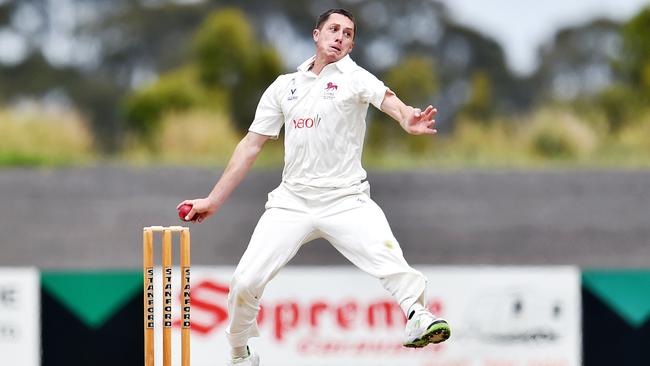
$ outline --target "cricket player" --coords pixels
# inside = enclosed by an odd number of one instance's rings
[[[259,335],[256,322],[260,299],[266,285],[297,252],[301,245],[316,238],[325,238],[344,256],[362,270],[379,279],[399,304],[408,319],[402,345],[409,347],[423,347],[430,343],[444,342],[451,335],[447,321],[433,315],[425,307],[426,277],[408,265],[381,209],[370,197],[366,171],[362,168],[361,159],[366,125],[365,120],[369,103],[392,117],[408,133],[414,135],[432,135],[437,132],[433,127],[436,110],[430,105],[423,110],[406,105],[381,81],[353,61],[348,54],[353,50],[356,29],[354,17],[345,9],[331,9],[319,16],[312,35],[316,46],[315,55],[299,66],[296,72],[279,76],[262,95],[248,133],[237,146],[223,174],[207,197],[183,201],[178,205],[189,204],[193,207],[184,219],[200,223],[218,210],[246,175],[267,140],[277,138],[283,125],[285,136],[285,164],[280,185],[268,195],[264,211],[232,278],[228,300],[229,324],[226,331],[231,350],[229,365],[259,365],[259,356],[247,346],[248,339]]]

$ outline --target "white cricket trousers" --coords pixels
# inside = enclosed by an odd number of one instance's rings
[[[229,323],[226,334],[232,348],[246,346],[249,338],[259,336],[256,322],[260,299],[266,285],[289,260],[294,257],[301,245],[316,238],[324,238],[357,267],[380,280],[384,288],[389,291],[406,314],[413,304],[418,303],[424,306],[424,294],[427,279],[418,271],[409,266],[405,260],[401,249],[390,228],[383,211],[369,196],[369,184],[364,182],[352,187],[327,189],[290,186],[284,182],[269,194],[265,212],[261,217],[253,233],[248,246],[239,263],[232,278],[228,299]]]

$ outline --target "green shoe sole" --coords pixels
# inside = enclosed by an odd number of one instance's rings
[[[423,336],[414,340],[411,342],[403,344],[403,346],[411,348],[421,348],[426,346],[429,344],[437,344],[445,341],[450,338],[451,332],[450,328],[447,322],[439,320],[432,323],[427,329]]]

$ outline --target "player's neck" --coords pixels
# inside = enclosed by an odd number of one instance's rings
[[[309,69],[313,74],[317,75],[321,74],[320,73],[327,64],[326,62],[317,58],[314,61],[314,62]]]
[[[309,70],[310,71],[316,75],[319,75],[326,66],[339,60],[334,61],[326,56],[320,56],[317,54],[312,65],[311,66]]]

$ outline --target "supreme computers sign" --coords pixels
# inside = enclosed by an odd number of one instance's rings
[[[0,364],[5,365],[35,366],[40,365],[40,344],[39,339],[40,335],[39,298],[39,275],[37,270],[28,268],[0,268]]]
[[[421,349],[410,349],[401,347],[405,318],[399,307],[375,279],[353,267],[289,267],[282,270],[265,291],[258,320],[261,335],[248,343],[260,356],[265,366],[383,365],[448,366],[502,365],[515,366],[576,366],[581,364],[579,274],[576,269],[567,267],[418,267],[429,279],[427,296],[429,309],[451,322],[452,335],[449,341]],[[228,358],[229,350],[224,333],[227,322],[227,294],[232,268],[204,267],[192,269],[192,365],[213,365]],[[179,319],[178,271],[175,273],[174,318]],[[177,320],[173,344],[180,345],[180,334]],[[156,311],[156,323],[160,322],[160,307]],[[160,344],[160,326],[156,343]],[[160,357],[161,346],[156,351]],[[180,353],[177,345],[175,355]]]

